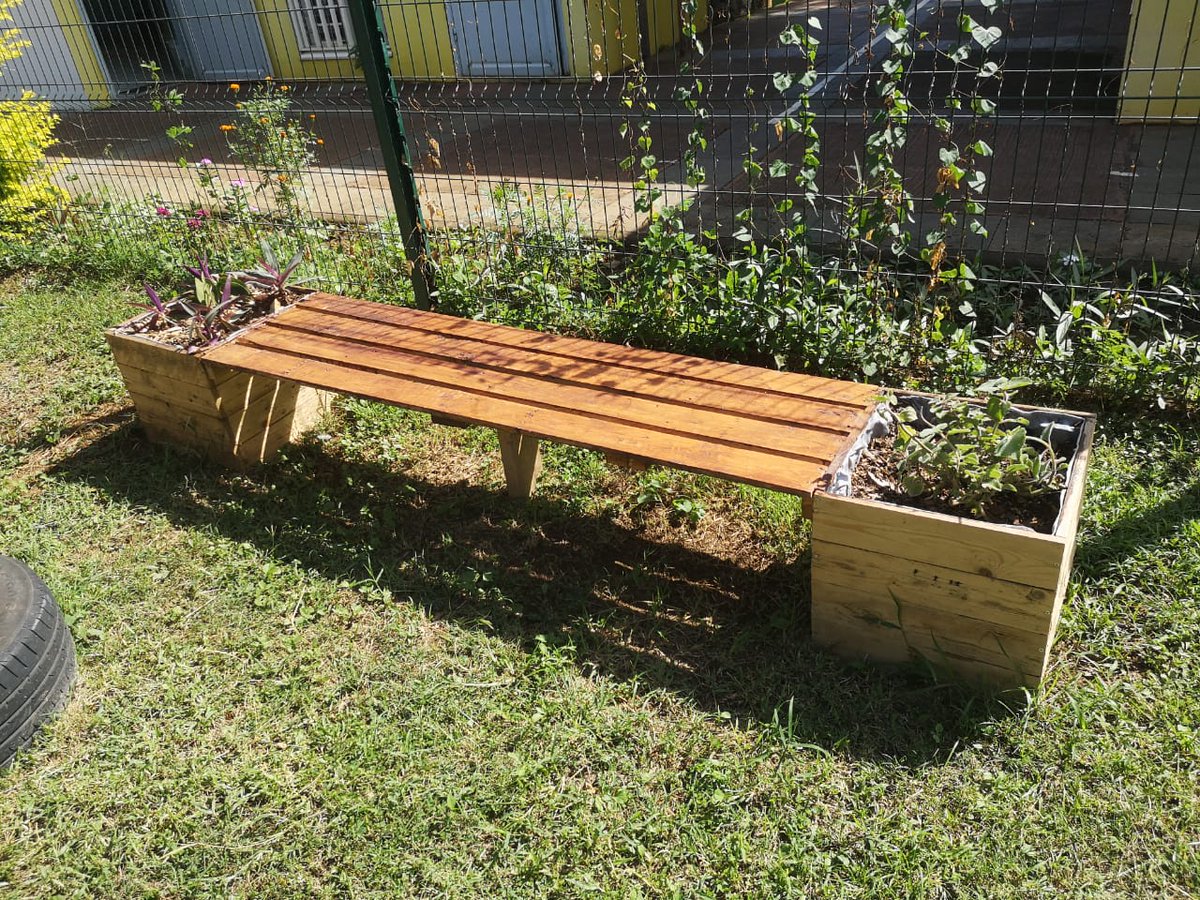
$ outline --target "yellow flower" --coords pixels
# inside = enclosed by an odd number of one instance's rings
[[[266,117],[261,117],[259,120],[260,124],[268,124],[270,120]]]
[[[236,129],[236,126],[229,124],[221,124],[219,127],[222,132],[230,132]]]
[[[240,84],[236,83],[232,83],[228,86],[230,90],[236,93],[236,92],[240,91]]]
[[[290,90],[289,86],[287,85],[281,85],[278,90],[285,92],[289,90]]]
[[[237,109],[241,109],[243,108],[243,104],[241,103],[237,103],[236,106]]]
[[[273,77],[269,75],[265,77],[265,81],[269,82],[273,81]]]

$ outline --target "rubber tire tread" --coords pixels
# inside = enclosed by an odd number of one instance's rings
[[[0,556],[0,577],[0,590],[5,585],[15,586],[18,596],[0,597],[0,603],[10,604],[19,613],[13,634],[0,635],[0,768],[6,767],[17,752],[30,744],[41,725],[65,705],[76,674],[75,650],[73,640],[57,605],[45,584],[24,563]]]

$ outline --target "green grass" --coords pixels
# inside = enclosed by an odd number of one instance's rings
[[[433,428],[425,417],[363,403],[344,404],[319,432],[261,471],[238,475],[143,440],[99,332],[125,315],[129,293],[105,283],[61,288],[13,279],[0,285],[0,544],[42,573],[70,617],[80,653],[80,681],[66,712],[0,781],[0,895],[33,896],[487,896],[730,897],[1194,896],[1200,889],[1200,465],[1200,427],[1190,423],[1104,426],[1096,453],[1071,596],[1045,688],[1028,706],[1018,698],[986,700],[917,672],[886,673],[829,658],[807,642],[806,530],[796,500],[693,476],[667,476],[670,494],[700,501],[707,512],[695,527],[673,523],[666,507],[635,508],[645,482],[577,449],[550,448],[540,495],[526,506],[504,498],[494,439],[487,431]]]

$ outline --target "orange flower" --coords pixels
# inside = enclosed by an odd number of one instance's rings
[[[287,181],[288,180],[286,175],[282,174],[281,174],[277,176],[277,180],[281,183],[283,183]]]
[[[221,131],[227,133],[232,131],[236,129],[236,126],[231,124],[221,124],[219,127]]]
[[[289,90],[290,90],[289,86],[287,85],[281,85],[278,90],[285,92]]]
[[[273,81],[273,77],[269,75],[268,75],[266,76],[265,77],[265,81],[269,82]]]
[[[309,117],[310,120],[314,120],[317,118],[316,114],[310,114]]]
[[[319,138],[315,140],[317,145],[321,145],[323,146],[325,142],[324,141],[324,140]]]
[[[270,120],[266,117],[261,117],[259,120],[260,124],[268,124]]]
[[[236,92],[240,91],[240,84],[236,83],[232,83],[228,86],[230,90],[236,93]]]

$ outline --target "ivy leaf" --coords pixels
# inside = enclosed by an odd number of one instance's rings
[[[795,82],[795,78],[792,73],[780,72],[773,74],[772,79],[775,88],[781,92],[785,92],[791,88]]]
[[[999,27],[993,26],[986,28],[977,24],[973,24],[971,31],[972,38],[985,50],[997,42],[1002,36],[1003,32]]]

